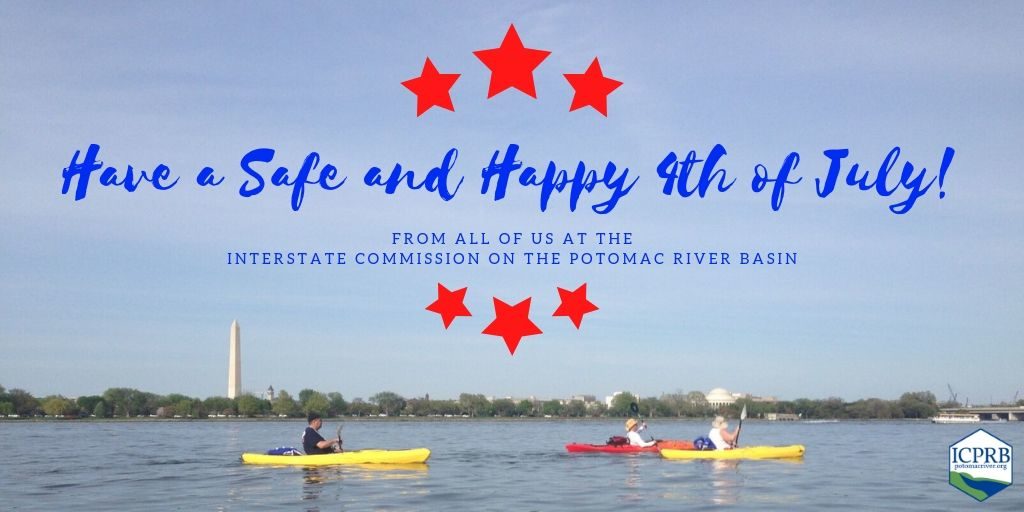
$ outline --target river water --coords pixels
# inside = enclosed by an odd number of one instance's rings
[[[1014,484],[981,504],[948,484],[947,447],[977,429],[980,425],[936,425],[924,422],[777,423],[753,421],[744,422],[743,445],[804,443],[808,451],[802,461],[687,462],[662,460],[658,455],[567,454],[563,444],[573,441],[598,443],[623,432],[620,421],[345,421],[343,433],[347,449],[429,447],[433,452],[428,464],[411,467],[343,467],[309,468],[248,466],[239,462],[242,451],[262,451],[282,445],[297,446],[305,421],[210,421],[0,422],[0,509],[31,510],[479,510],[699,510],[728,505],[745,510],[974,510],[1024,510],[1024,482],[1021,478],[1021,457],[1015,457]],[[691,439],[708,431],[707,422],[654,420],[646,433],[662,438]],[[980,426],[1019,449],[1024,446],[1024,421]],[[327,438],[334,434],[338,420],[328,420],[322,431]]]

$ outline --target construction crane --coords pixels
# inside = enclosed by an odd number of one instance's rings
[[[954,403],[958,403],[957,400],[957,395],[954,391],[950,384],[947,383],[947,387],[949,391],[950,395],[950,402]]]

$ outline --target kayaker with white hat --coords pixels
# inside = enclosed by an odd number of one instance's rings
[[[716,416],[713,421],[708,436],[714,444],[717,450],[726,450],[734,447],[738,431],[738,429],[730,433],[728,430],[728,421],[722,416]]]
[[[638,422],[635,418],[630,418],[625,422],[625,427],[627,431],[627,437],[631,446],[646,447],[654,446],[658,442],[654,440],[646,441],[639,434],[640,427]],[[645,422],[642,427],[646,427]]]

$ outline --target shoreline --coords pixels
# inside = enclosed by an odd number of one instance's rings
[[[0,418],[0,424],[25,422],[30,423],[114,423],[149,422],[306,422],[305,418],[299,417],[286,418],[266,417],[182,418],[137,417],[133,418],[55,418],[33,417],[29,418]],[[452,422],[582,422],[606,422],[623,421],[629,417],[618,418],[600,417],[596,418],[526,417],[451,417],[447,418],[429,417],[324,417],[325,422],[420,422],[429,423]],[[883,419],[875,418],[853,419],[816,419],[780,421],[757,418],[746,418],[743,423],[774,424],[818,424],[895,422],[918,423],[932,423],[930,418],[897,418]],[[644,418],[647,422],[708,422],[712,420],[711,416],[704,418],[690,418],[666,417]],[[1008,423],[1004,421],[995,423]]]

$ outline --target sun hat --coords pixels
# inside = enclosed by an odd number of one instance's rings
[[[635,419],[631,418],[625,422],[625,426],[627,430],[631,430],[633,427],[637,425],[637,421]]]

